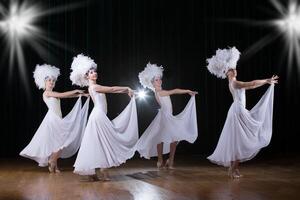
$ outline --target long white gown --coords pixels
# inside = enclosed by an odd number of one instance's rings
[[[66,158],[70,157],[76,153],[79,148],[84,131],[87,120],[89,101],[89,97],[86,101],[83,107],[81,97],[79,97],[76,103],[68,115],[63,118],[61,112],[60,101],[58,98],[50,97],[43,96],[43,99],[49,109],[47,113],[35,134],[30,142],[20,153],[21,156],[29,158],[36,161],[41,167],[48,165],[48,160],[52,153],[57,151],[62,150],[60,157],[62,158]]]
[[[139,152],[141,157],[148,159],[151,157],[157,156],[157,144],[163,142],[163,154],[170,153],[170,143],[184,140],[193,143],[198,138],[197,122],[196,109],[195,96],[192,96],[183,111],[179,114],[174,116],[172,113],[172,105],[171,101],[170,96],[165,96],[161,97],[157,95],[158,100],[161,107],[158,113],[147,129],[144,132],[138,141],[135,148]]]
[[[133,97],[126,107],[116,118],[111,121],[107,116],[107,105],[105,93],[99,93],[94,90],[93,86],[89,86],[89,91],[94,103],[94,107],[90,115],[76,160],[74,166],[74,173],[81,175],[95,175],[95,168],[108,168],[118,166],[125,162],[134,155],[135,152],[133,148],[138,139],[138,129],[137,116],[136,103]]]
[[[231,161],[238,161],[243,162],[252,159],[259,152],[261,148],[266,147],[270,142],[272,134],[273,101],[274,93],[274,85],[272,84],[259,101],[250,111],[245,108],[246,104],[245,89],[237,89],[233,88],[232,84],[229,84],[230,90],[232,94],[234,101],[229,109],[225,123],[216,148],[212,155],[207,158],[212,162],[229,168]]]

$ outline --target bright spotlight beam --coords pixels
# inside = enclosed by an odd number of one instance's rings
[[[147,97],[147,95],[146,91],[142,90],[137,90],[139,91],[134,90],[134,94],[140,99],[144,99],[143,100]]]
[[[23,44],[25,43],[29,44],[36,53],[45,60],[48,60],[48,58],[53,58],[52,54],[49,51],[49,44],[63,49],[70,50],[66,45],[57,41],[53,39],[47,34],[43,31],[41,27],[37,26],[37,22],[43,17],[44,17],[75,9],[83,6],[86,2],[84,3],[82,2],[70,4],[49,9],[43,9],[43,6],[39,3],[33,3],[27,0],[10,0],[7,8],[2,4],[0,2],[0,37],[2,36],[6,44],[5,48],[3,48],[7,50],[3,52],[6,52],[9,56],[9,78],[12,74],[14,64],[17,64],[19,74],[28,95],[29,97],[29,86],[27,78],[26,69],[26,64],[25,55],[23,49]]]
[[[276,40],[281,37],[284,39],[285,43],[283,50],[286,52],[283,54],[283,58],[287,58],[288,67],[287,70],[289,75],[293,64],[295,62],[299,74],[300,76],[300,4],[295,0],[289,0],[287,6],[283,5],[280,1],[276,0],[269,0],[274,9],[278,17],[271,20],[264,21],[236,19],[234,20],[227,20],[229,21],[242,22],[245,24],[252,26],[262,26],[272,28],[273,32],[270,33],[261,39],[256,42],[245,50],[244,54],[246,58],[251,56],[272,42]]]

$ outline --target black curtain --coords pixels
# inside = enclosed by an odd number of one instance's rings
[[[9,76],[8,53],[4,51],[5,43],[5,38],[1,37],[1,57],[0,78],[2,85],[0,114],[1,128],[0,157],[15,157],[28,144],[45,115],[47,108],[42,99],[42,92],[36,88],[32,77],[32,73],[36,64],[48,63],[61,69],[61,75],[56,84],[55,91],[67,91],[75,88],[69,80],[70,66],[73,57],[79,53],[83,53],[93,58],[98,65],[99,83],[110,86],[115,85],[126,85],[135,89],[140,88],[137,75],[149,62],[164,66],[163,88],[167,89],[178,88],[186,88],[196,90],[200,93],[196,98],[199,136],[194,145],[183,142],[178,146],[178,154],[198,154],[207,155],[213,151],[216,145],[224,123],[232,98],[229,92],[227,80],[218,79],[210,74],[206,68],[206,58],[211,57],[217,48],[225,48],[229,46],[236,46],[242,53],[241,59],[238,64],[238,79],[246,81],[256,79],[267,78],[276,73],[280,76],[280,84],[276,86],[274,108],[274,124],[273,137],[270,145],[264,151],[264,155],[283,154],[298,152],[297,144],[300,132],[297,128],[299,108],[299,74],[297,70],[300,66],[294,65],[288,70],[286,59],[288,54],[284,49],[285,42],[282,37],[275,40],[250,57],[243,57],[243,52],[254,43],[275,30],[265,26],[252,26],[248,23],[243,23],[239,20],[268,20],[278,16],[269,1],[253,0],[249,1],[231,0],[96,0],[84,1],[64,0],[50,0],[41,2],[45,9],[53,9],[57,7],[82,2],[79,8],[43,17],[37,24],[45,31],[46,37],[56,39],[63,48],[44,42],[48,55],[44,61],[25,40],[23,44],[26,62],[26,74],[20,74],[17,63],[13,65],[13,73]],[[137,100],[140,135],[144,131],[156,114],[158,106],[153,97],[153,93],[148,91],[149,97],[145,101]],[[112,119],[124,108],[130,100],[125,94],[108,94],[108,116]],[[267,86],[247,92],[247,107],[252,108],[266,90]],[[172,97],[175,114],[181,111],[189,99],[189,95],[178,95]],[[76,99],[66,99],[61,101],[63,114],[68,113],[74,104]],[[25,89],[24,83],[20,80],[22,76],[27,76],[29,80],[29,94]],[[281,3],[288,4],[282,0]],[[8,1],[2,3],[7,5]]]

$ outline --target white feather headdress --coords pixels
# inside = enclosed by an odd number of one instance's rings
[[[227,73],[229,69],[236,69],[237,61],[239,60],[240,56],[240,52],[234,47],[226,49],[219,49],[216,51],[216,55],[212,56],[211,58],[207,59],[207,63],[208,63],[207,67],[210,73],[217,76],[219,78],[225,79],[226,77],[226,73]]]
[[[57,78],[60,74],[60,69],[57,68],[57,67],[46,64],[42,64],[44,65],[36,65],[36,67],[33,73],[33,78],[34,76],[35,83],[39,89],[45,89],[45,82],[46,78],[51,78],[56,80]]]
[[[158,77],[162,77],[163,75],[163,70],[164,70],[162,66],[157,66],[156,64],[152,64],[149,62],[146,66],[144,70],[143,71],[139,73],[138,77],[140,82],[144,88],[150,88],[148,89],[154,90],[152,83],[153,78]]]
[[[84,54],[80,54],[73,58],[73,61],[71,67],[72,72],[71,72],[70,76],[70,80],[71,80],[73,85],[77,85],[81,87],[88,86],[88,81],[85,76],[87,72],[91,69],[97,69],[97,65],[94,61],[94,60],[87,56],[82,55]]]

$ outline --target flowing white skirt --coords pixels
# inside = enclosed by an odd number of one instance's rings
[[[127,106],[112,122],[101,109],[100,107],[94,107],[89,118],[82,142],[74,166],[74,173],[81,175],[91,175],[95,174],[95,168],[108,168],[118,166],[133,156],[135,152],[133,148],[138,139],[138,129],[136,105],[135,99],[133,97]]]
[[[163,150],[163,154],[170,153],[170,143],[184,140],[192,143],[196,140],[198,136],[195,98],[193,95],[184,109],[181,113],[175,116],[168,112],[164,112],[161,108],[158,113],[154,119],[149,126],[142,135],[138,141],[135,148],[140,154],[141,157],[148,159],[151,157],[157,156],[157,144],[164,142]]]
[[[242,162],[252,159],[261,149],[269,144],[271,139],[272,133],[273,100],[274,94],[274,85],[271,85],[263,96],[257,104],[249,111],[242,105],[238,102],[233,102],[228,112],[227,118],[224,126],[219,140],[216,148],[212,155],[208,157],[210,161],[219,165],[222,165],[226,167],[230,166],[231,162],[238,160]]]
[[[62,158],[66,158],[70,157],[76,153],[79,148],[84,131],[87,120],[89,101],[89,97],[82,108],[82,104],[81,97],[79,97],[76,103],[68,115],[62,118],[49,109],[41,124],[30,142],[20,153],[21,156],[29,158],[36,161],[41,167],[48,165],[48,159],[51,154],[59,150],[63,150],[60,156]]]

